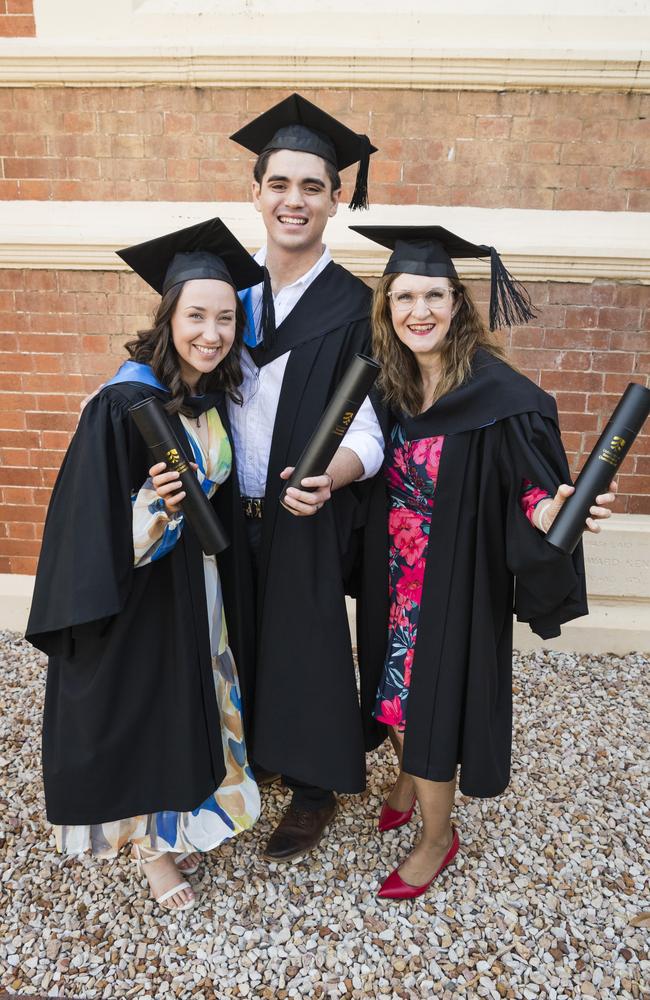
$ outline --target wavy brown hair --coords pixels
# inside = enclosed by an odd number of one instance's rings
[[[185,396],[220,391],[224,391],[234,402],[241,403],[242,397],[239,388],[243,379],[240,360],[246,317],[241,301],[235,292],[235,338],[228,354],[213,371],[202,375],[194,389],[190,389],[182,377],[178,356],[173,342],[171,321],[185,282],[173,286],[164,294],[154,315],[151,328],[139,331],[136,338],[126,343],[125,348],[134,361],[150,365],[156,377],[171,392],[171,398],[164,406],[171,415],[180,412],[189,416],[190,411],[184,404]]]
[[[374,291],[371,315],[373,354],[381,366],[378,385],[385,401],[394,410],[413,416],[421,412],[424,399],[420,371],[414,355],[397,337],[392,324],[390,302],[387,293],[399,273],[382,275]],[[433,398],[433,403],[464,383],[470,375],[472,359],[476,350],[481,347],[510,365],[504,351],[491,336],[465,286],[457,278],[449,278],[458,308],[451,321],[450,328],[441,350],[441,374]]]

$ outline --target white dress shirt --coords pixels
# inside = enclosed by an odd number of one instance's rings
[[[229,400],[228,408],[238,471],[240,494],[250,497],[264,497],[266,490],[266,481],[275,419],[286,366],[290,355],[289,351],[258,369],[245,347],[242,352],[243,383],[239,388],[244,401],[241,406]],[[383,460],[384,446],[383,436],[371,402],[366,398],[345,436],[343,446],[355,452],[362,464],[364,472],[360,479],[371,477],[380,469]],[[274,297],[275,323],[279,326],[294,307],[309,286],[331,261],[331,254],[325,246],[321,256],[314,266],[300,278],[280,290]],[[261,313],[262,283],[252,289],[251,304],[255,323],[257,341],[261,339],[260,319]],[[266,255],[265,246],[254,256],[257,262],[263,265]]]

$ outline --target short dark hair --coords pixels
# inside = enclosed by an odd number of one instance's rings
[[[261,185],[267,169],[269,159],[272,154],[279,150],[273,149],[267,149],[259,155],[254,165],[253,172],[254,178],[257,183]],[[327,176],[331,184],[331,189],[332,193],[342,187],[340,176],[337,169],[332,163],[327,160],[323,159]]]

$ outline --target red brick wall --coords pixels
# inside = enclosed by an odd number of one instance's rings
[[[371,198],[377,203],[448,204],[566,210],[650,211],[650,95],[610,93],[384,91],[371,90],[305,91],[306,95],[359,131],[367,132],[380,148],[371,166]],[[0,199],[248,200],[251,158],[226,138],[248,117],[287,95],[285,91],[151,86],[146,88],[19,88],[0,91]]]
[[[115,368],[124,355],[121,344],[146,322],[157,297],[144,291],[140,279],[129,273],[6,269],[0,273],[0,572],[32,573],[35,568],[44,516],[52,485],[77,419],[81,399]],[[515,362],[540,384],[557,395],[565,442],[574,471],[582,464],[616,399],[631,377],[646,383],[650,369],[650,293],[641,286],[610,283],[582,284],[535,284],[529,286],[541,316],[536,326],[514,331],[508,340]],[[620,511],[650,513],[650,434],[640,437],[621,474]],[[487,284],[477,281],[473,287],[479,302],[487,299]]]
[[[35,37],[35,25],[33,11],[33,0],[0,0],[0,37]]]
[[[650,211],[650,95],[605,93],[384,91],[383,90],[305,91],[306,95],[359,131],[367,132],[380,148],[371,166],[371,199],[374,203],[471,205],[565,210]],[[151,86],[120,88],[0,88],[0,199],[222,201],[248,201],[252,158],[226,138],[244,121],[286,95],[285,91]],[[0,572],[33,572],[50,488],[76,421],[80,400],[118,363],[122,343],[146,320],[153,301],[133,275],[111,272],[0,271]],[[650,292],[645,286],[600,282],[592,284],[533,283],[530,288],[541,312],[538,324],[513,333],[508,342],[520,367],[557,396],[567,449],[574,471],[580,467],[618,396],[629,380],[647,381],[650,357]],[[622,474],[620,511],[650,513],[650,435],[640,438]],[[32,0],[0,0],[0,34],[33,33]],[[484,283],[475,283],[480,301],[488,298]],[[348,194],[354,170],[343,175]]]

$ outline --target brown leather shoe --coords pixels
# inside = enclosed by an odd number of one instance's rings
[[[319,843],[326,828],[336,814],[338,807],[337,800],[334,798],[319,810],[310,810],[298,809],[291,805],[270,837],[263,854],[264,859],[272,861],[286,861],[295,859],[305,854]]]

